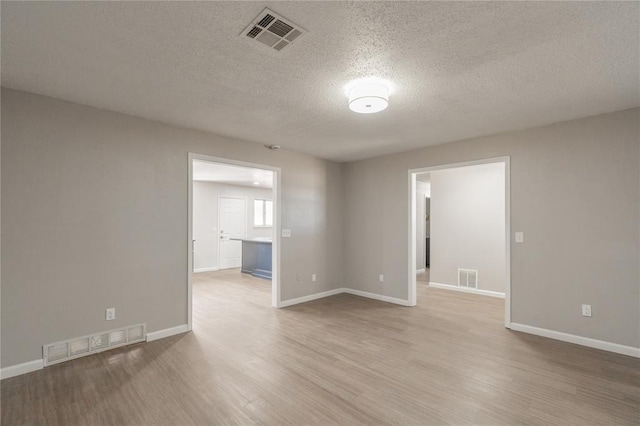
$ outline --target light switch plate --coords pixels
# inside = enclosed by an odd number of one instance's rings
[[[291,233],[291,229],[282,229],[282,236],[283,238],[287,238],[291,237],[292,231]]]
[[[524,233],[522,232],[515,232],[515,242],[518,243],[523,243],[524,241]]]

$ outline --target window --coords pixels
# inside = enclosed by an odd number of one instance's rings
[[[254,202],[254,226],[260,226],[269,227],[273,226],[273,204],[271,200],[265,200],[256,199]]]

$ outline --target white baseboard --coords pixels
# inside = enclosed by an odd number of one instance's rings
[[[193,273],[197,273],[214,271],[218,271],[220,269],[217,267],[210,267],[206,268],[201,268],[195,269],[194,268]]]
[[[146,341],[149,342],[160,339],[183,333],[188,332],[189,328],[187,324],[182,325],[149,333],[147,333],[147,337]]]
[[[511,330],[517,331],[575,344],[625,355],[637,358],[640,358],[640,348],[633,347],[594,339],[546,329],[515,323],[511,323]]]
[[[404,306],[410,306],[407,300],[382,295],[348,288],[339,288],[310,295],[280,302],[278,308],[282,308],[322,298],[344,293],[372,299]]]
[[[331,296],[345,292],[343,288],[337,288],[339,289],[334,289],[317,293],[315,294],[287,300],[279,302],[278,308],[282,308],[295,305],[302,303],[308,302],[314,300]]]
[[[7,367],[0,369],[0,379],[4,379],[13,377],[35,371],[39,370],[44,368],[44,360],[42,359],[32,361]],[[148,342],[171,336],[189,331],[187,324],[146,334],[146,341]]]
[[[407,300],[392,297],[378,294],[364,291],[347,288],[344,288],[343,291],[345,293],[367,298],[373,299],[385,302],[396,304],[403,306],[410,306]]]
[[[486,290],[471,288],[460,287],[452,285],[433,282],[429,282],[428,285],[431,287],[462,292],[481,295],[504,299],[505,297],[504,293]]]
[[[3,379],[9,378],[28,373],[39,370],[44,368],[44,359],[39,359],[28,362],[11,366],[5,367],[0,370],[0,378]]]

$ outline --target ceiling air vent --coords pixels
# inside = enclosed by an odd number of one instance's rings
[[[251,38],[255,38],[262,30],[260,27],[256,26],[254,26],[246,35]]]
[[[277,51],[281,51],[308,32],[305,29],[275,13],[267,8],[262,11],[245,29],[241,35],[257,41],[270,48]]]

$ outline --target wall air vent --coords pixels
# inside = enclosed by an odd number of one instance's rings
[[[470,269],[458,269],[458,286],[468,288],[477,288],[478,280],[478,271]]]
[[[55,364],[117,347],[135,343],[146,341],[146,324],[135,325],[79,337],[43,346],[43,350],[44,366]]]
[[[302,36],[308,32],[305,29],[266,8],[242,31],[241,36],[258,41],[265,46],[271,49],[279,52],[286,48],[296,41]]]

